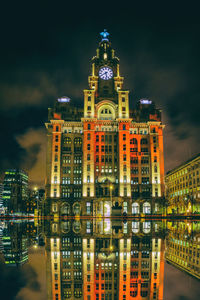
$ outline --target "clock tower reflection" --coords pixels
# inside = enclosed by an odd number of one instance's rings
[[[126,222],[107,219],[102,220],[94,219],[89,221],[81,220],[69,220],[56,223],[49,222],[46,228],[46,251],[47,265],[48,299],[79,299],[90,300],[94,299],[99,300],[136,299],[163,299],[164,261],[164,223],[160,222],[139,221],[135,220]]]

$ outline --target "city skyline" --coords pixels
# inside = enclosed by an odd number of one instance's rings
[[[5,128],[1,132],[4,142],[1,150],[0,169],[2,173],[10,167],[19,167],[29,172],[31,182],[43,185],[45,174],[44,154],[46,150],[45,130],[43,123],[47,118],[47,110],[58,97],[68,96],[79,105],[83,105],[83,90],[87,83],[87,77],[90,71],[88,63],[94,52],[99,41],[99,34],[105,27],[110,33],[110,39],[120,58],[121,73],[125,78],[125,87],[130,90],[130,106],[133,107],[140,98],[148,98],[156,102],[163,112],[163,121],[167,126],[164,134],[165,148],[165,172],[171,169],[198,152],[199,144],[198,128],[199,124],[198,111],[198,53],[199,45],[198,40],[194,38],[200,26],[194,18],[194,13],[183,6],[181,12],[177,13],[179,8],[173,5],[173,10],[168,7],[165,12],[151,8],[149,14],[141,9],[138,3],[132,15],[127,12],[127,19],[123,11],[120,25],[113,11],[111,19],[103,14],[96,20],[92,15],[93,27],[86,19],[80,31],[80,26],[83,21],[83,17],[77,18],[77,23],[73,18],[73,13],[64,21],[61,17],[57,17],[54,25],[50,24],[48,29],[44,25],[45,18],[42,7],[38,14],[37,26],[33,21],[34,11],[29,15],[30,20],[21,12],[22,19],[13,29],[14,17],[10,22],[2,37],[1,61],[4,72],[0,79],[1,117]],[[14,33],[18,33],[16,42],[7,38],[8,34],[15,40]],[[136,10],[143,13],[143,17],[136,16]],[[54,14],[50,6],[47,11],[50,15]],[[27,27],[21,25],[26,21]],[[187,20],[183,17],[187,16]]]

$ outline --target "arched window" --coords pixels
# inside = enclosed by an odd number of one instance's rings
[[[151,212],[151,207],[150,203],[146,202],[143,204],[143,213],[146,214],[150,214]]]
[[[73,211],[75,215],[80,215],[81,209],[81,207],[79,203],[77,201],[73,206]]]
[[[73,231],[76,233],[80,232],[81,228],[81,224],[80,221],[76,220],[78,221],[74,221],[73,224]]]
[[[81,144],[82,146],[82,138],[77,137],[77,138],[74,139],[74,144],[79,144],[80,145]]]
[[[130,144],[138,145],[137,144],[137,139],[135,138],[133,138],[130,140]]]
[[[61,207],[61,214],[68,215],[70,214],[70,208],[69,204],[63,204]]]
[[[69,231],[70,227],[70,222],[68,221],[63,221],[65,222],[61,222],[61,230],[63,233],[67,233]]]
[[[140,142],[142,146],[143,145],[147,145],[148,144],[148,140],[146,138],[142,138]]]
[[[134,233],[138,233],[140,228],[139,229],[140,223],[137,221],[133,221],[132,224],[132,232]]]
[[[82,150],[82,138],[77,137],[77,138],[74,139],[74,151],[77,152],[81,152]]]
[[[151,222],[143,222],[143,232],[146,234],[150,233],[151,229]]]
[[[139,204],[135,202],[136,203],[132,203],[132,214],[139,214],[140,213]]]
[[[132,297],[136,297],[137,295],[137,291],[130,291],[130,296]]]
[[[111,109],[107,108],[103,107],[105,108],[103,108],[100,110],[100,114],[99,115],[100,119],[105,120],[110,120],[114,119],[113,113],[112,113]]]
[[[67,137],[65,137],[64,140],[64,144],[71,144],[71,138]]]

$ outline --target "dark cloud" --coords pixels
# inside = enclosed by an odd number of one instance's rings
[[[24,266],[20,268],[10,267],[1,263],[0,264],[0,283],[1,297],[2,299],[13,300],[17,300],[21,299],[17,297],[17,295],[22,288],[26,287],[31,290],[34,291],[40,291],[40,285],[37,279],[37,275],[33,268],[31,266],[27,265]]]
[[[2,126],[0,136],[2,143],[0,150],[0,169],[2,173],[5,168],[28,165],[29,158],[31,168],[37,160],[38,154],[33,147],[42,147],[40,143],[26,148],[16,141],[16,136],[25,135],[30,140],[26,133],[43,128],[47,117],[47,108],[52,105],[57,97],[64,95],[68,96],[79,105],[83,105],[83,89],[88,88],[87,77],[90,72],[90,59],[94,56],[99,40],[99,34],[105,26],[111,33],[110,39],[120,61],[121,74],[125,77],[125,87],[130,90],[130,102],[132,107],[141,98],[146,97],[154,100],[163,112],[166,123],[165,144],[165,159],[166,171],[198,151],[200,146],[199,131],[200,123],[199,112],[200,106],[199,95],[200,43],[199,36],[200,24],[197,3],[167,3],[139,2],[121,3],[120,8],[111,0],[104,8],[103,3],[83,2],[76,4],[61,1],[60,3],[41,1],[27,5],[26,1],[12,2],[12,10],[9,2],[4,2],[1,9],[3,13],[0,19],[0,25],[3,29],[1,35],[0,62],[1,67],[0,82],[0,117]]]

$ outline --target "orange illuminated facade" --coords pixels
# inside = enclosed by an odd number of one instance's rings
[[[46,263],[48,294],[48,299],[73,299],[77,298],[85,300],[96,300],[149,299],[163,300],[164,274],[164,245],[163,226],[162,222],[135,222],[129,221],[125,225],[122,221],[118,221],[119,232],[116,231],[116,227],[111,219],[103,220],[93,219],[89,221],[79,220],[60,221],[57,225],[55,222],[51,222],[46,237]]]
[[[62,97],[57,100],[54,108],[49,110],[49,117],[47,125],[48,137],[46,190],[47,203],[50,213],[62,215],[70,214],[97,215],[111,216],[113,206],[121,207],[121,213],[131,215],[162,213],[164,186],[163,125],[161,119],[161,112],[150,99],[142,99],[137,102],[134,109],[129,110],[129,91],[122,88],[124,79],[121,75],[119,62],[108,38],[109,34],[105,31],[101,33],[102,39],[92,60],[91,74],[88,79],[89,88],[84,91],[84,109],[78,108],[68,97]]]

